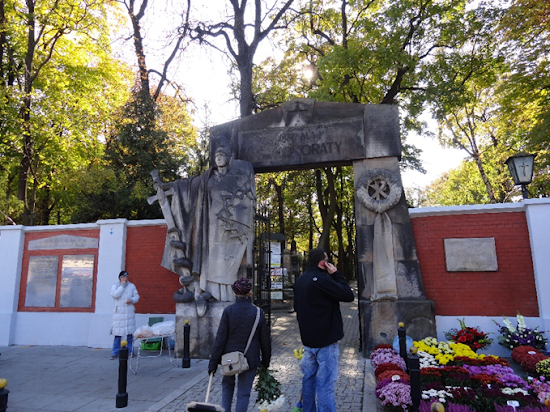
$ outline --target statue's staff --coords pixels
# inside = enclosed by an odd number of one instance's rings
[[[192,271],[192,262],[185,256],[184,252],[186,244],[181,239],[181,230],[176,226],[169,201],[168,200],[168,196],[172,196],[176,193],[172,186],[166,192],[163,188],[163,183],[159,176],[158,170],[154,170],[150,173],[153,178],[153,187],[158,193],[154,196],[150,196],[147,200],[150,205],[158,200],[164,217],[166,222],[168,238],[170,239],[170,245],[175,249],[175,258],[173,259],[173,263],[176,268],[183,268]],[[191,276],[184,276],[186,271],[180,271],[180,283],[184,286],[188,286],[190,282],[195,279]]]

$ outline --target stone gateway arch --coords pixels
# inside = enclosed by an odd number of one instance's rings
[[[401,154],[398,111],[396,106],[321,102],[308,99],[296,99],[288,102],[279,107],[213,127],[210,131],[210,155],[212,164],[218,147],[230,147],[234,158],[252,163],[255,173],[335,166],[353,166],[355,191],[355,208],[360,320],[362,330],[363,354],[367,356],[378,343],[390,343],[397,334],[397,322],[404,322],[408,335],[417,340],[436,333],[433,301],[426,300],[413,235],[398,164]]]

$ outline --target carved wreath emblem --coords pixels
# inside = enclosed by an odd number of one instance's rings
[[[393,172],[383,169],[375,169],[365,173],[360,179],[356,191],[357,197],[363,206],[374,212],[382,213],[392,208],[399,202],[403,190],[398,178]]]

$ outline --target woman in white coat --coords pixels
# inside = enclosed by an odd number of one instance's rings
[[[118,357],[121,344],[121,338],[125,336],[128,343],[127,346],[130,354],[132,350],[133,333],[136,329],[135,318],[135,311],[134,304],[138,302],[140,297],[134,284],[130,282],[128,272],[122,271],[118,275],[119,281],[111,287],[111,295],[114,300],[114,312],[113,321],[111,329],[111,333],[115,336],[111,356],[111,360]]]

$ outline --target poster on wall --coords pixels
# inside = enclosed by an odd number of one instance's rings
[[[63,256],[62,267],[62,280],[60,302],[60,307],[74,307],[91,308],[92,304],[93,273],[94,267],[94,255],[67,255]]]
[[[281,243],[279,242],[270,242],[271,254],[271,267],[280,267],[281,265]]]
[[[271,291],[271,299],[274,300],[283,300],[283,291],[281,290],[279,291]]]
[[[54,307],[56,294],[58,265],[58,256],[30,256],[27,283],[25,303],[25,307]]]
[[[283,288],[283,273],[282,268],[272,268],[271,271],[271,289],[274,290],[282,290]]]

